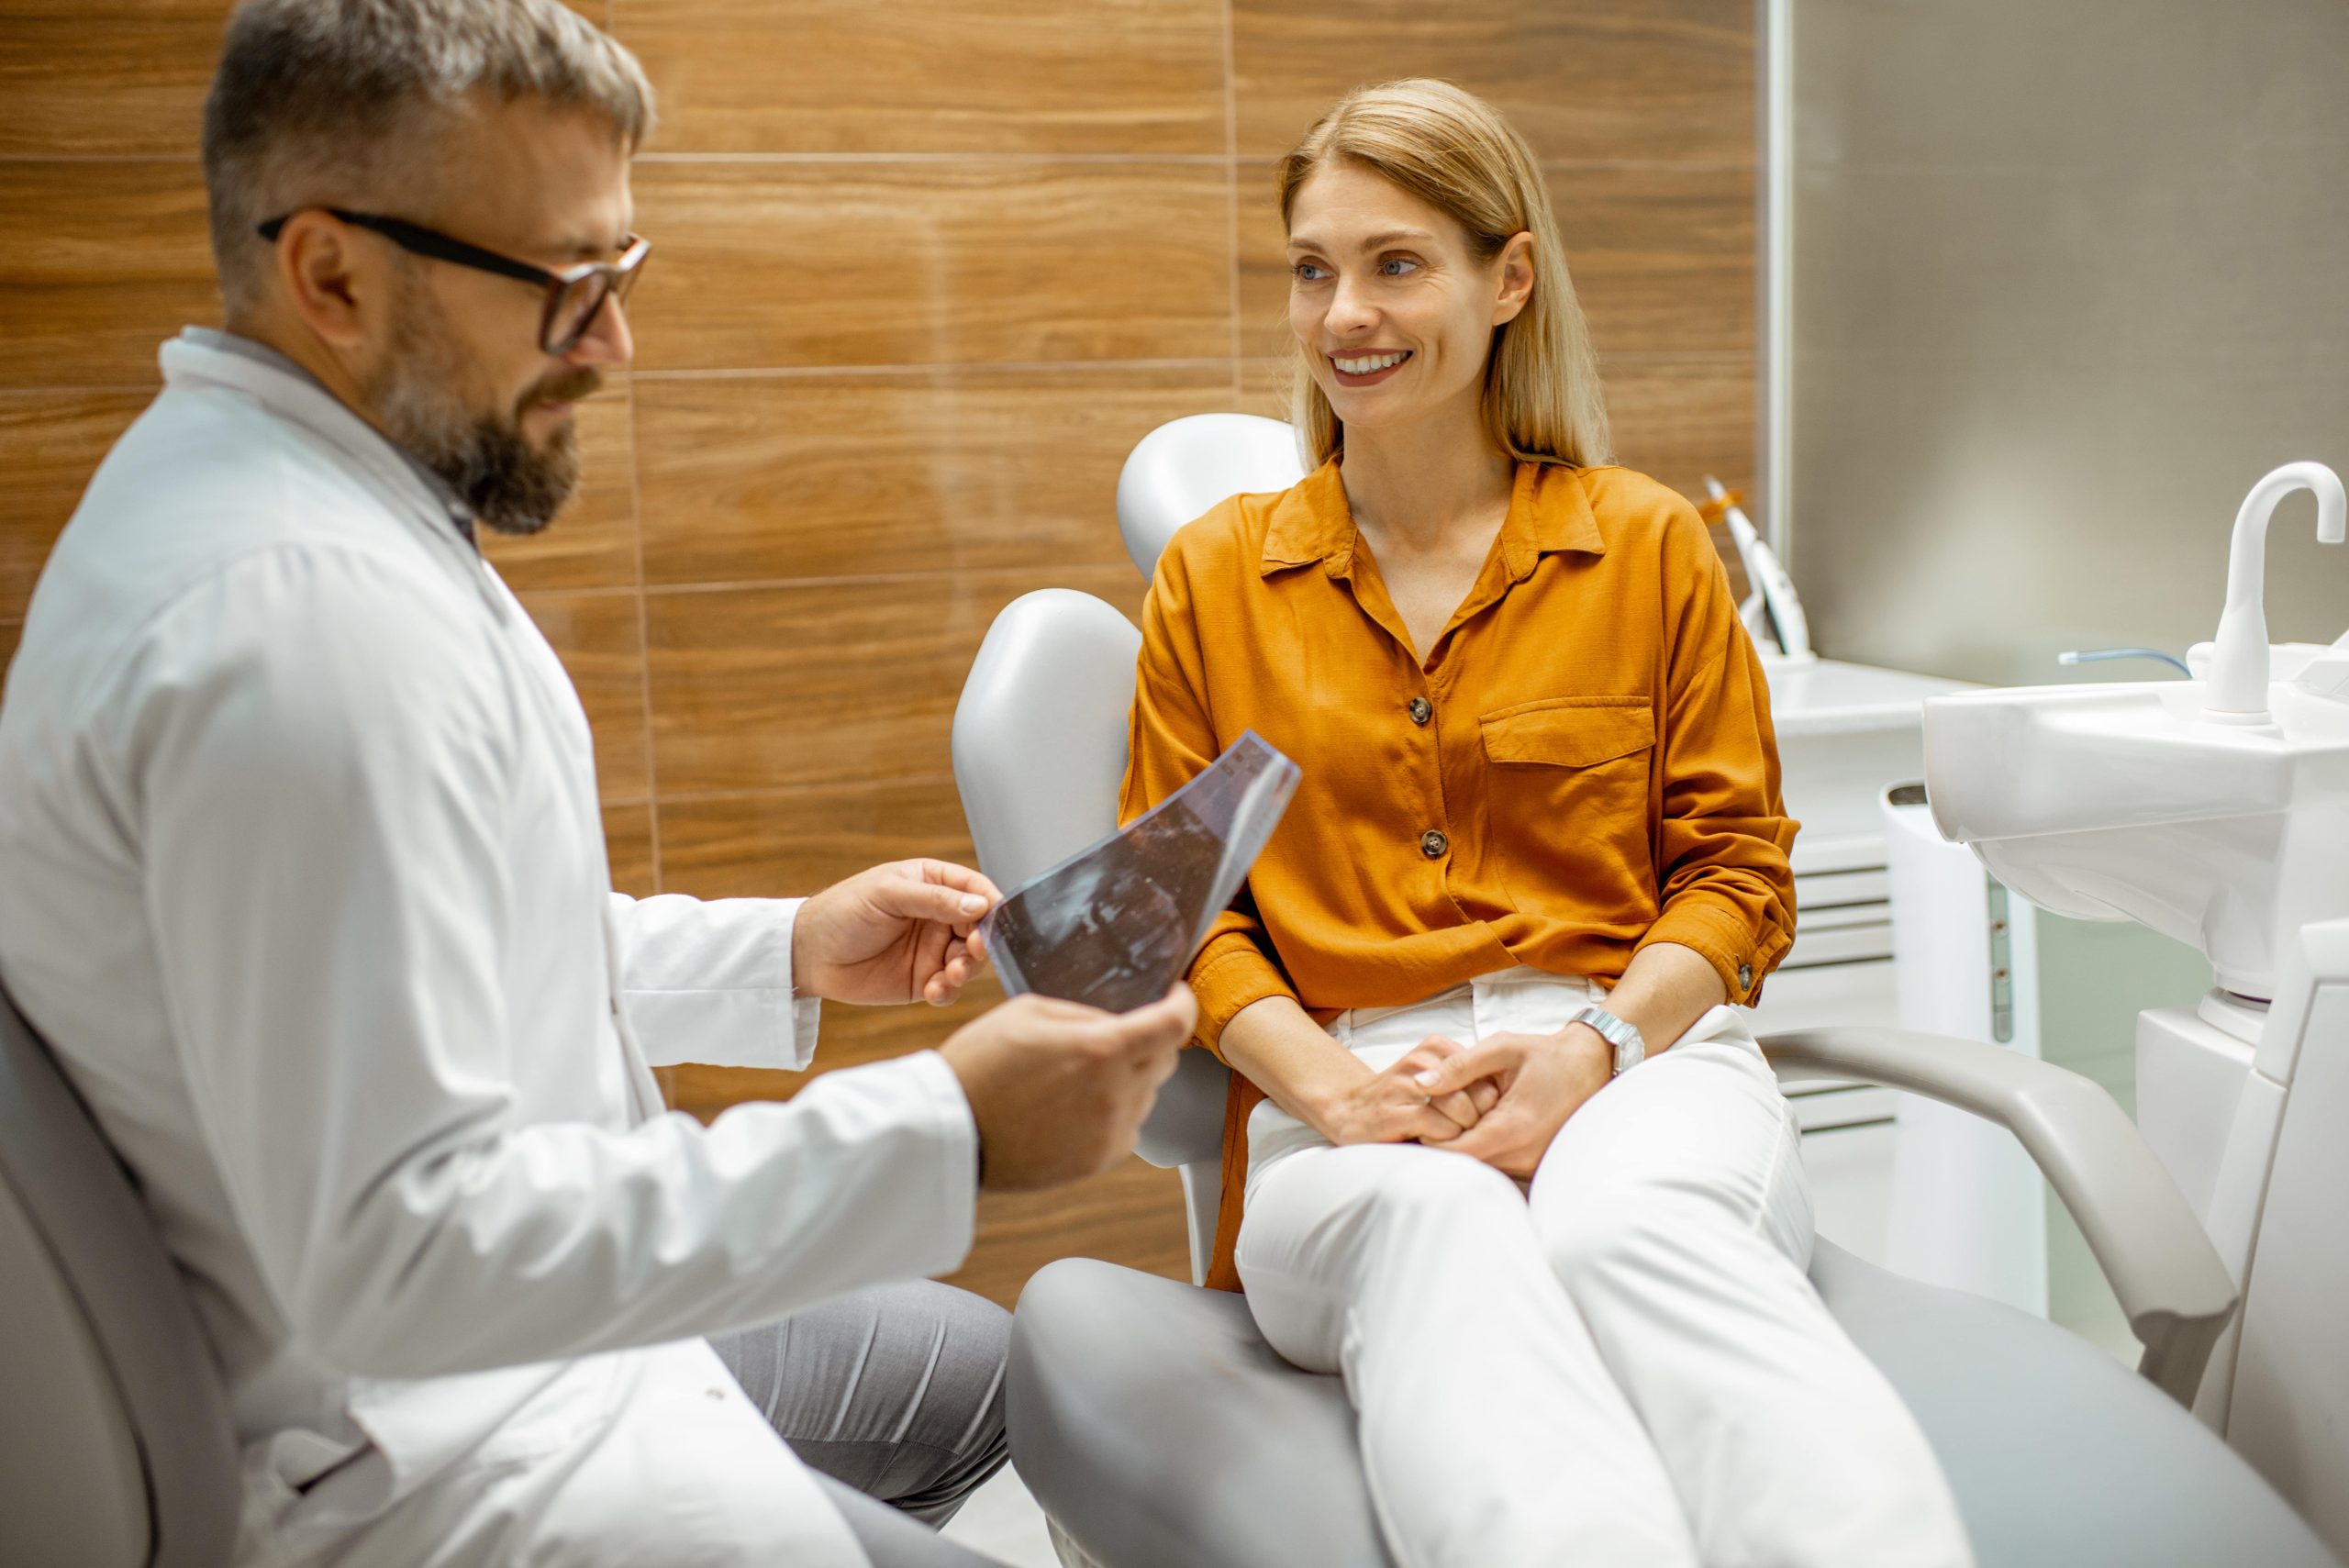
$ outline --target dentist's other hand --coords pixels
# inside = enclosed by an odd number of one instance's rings
[[[1586,1024],[1573,1024],[1558,1035],[1497,1033],[1418,1075],[1413,1081],[1423,1092],[1439,1098],[1484,1080],[1498,1090],[1498,1099],[1475,1125],[1443,1144],[1446,1148],[1474,1156],[1519,1179],[1531,1179],[1553,1139],[1573,1113],[1611,1078],[1613,1056],[1608,1042]]]
[[[1478,1123],[1484,1110],[1497,1098],[1497,1089],[1486,1083],[1464,1083],[1436,1095],[1420,1087],[1419,1075],[1462,1056],[1467,1048],[1445,1037],[1431,1035],[1382,1072],[1369,1073],[1319,1107],[1313,1120],[1316,1129],[1335,1144],[1411,1141],[1449,1144]]]
[[[878,865],[807,898],[796,913],[792,934],[794,984],[798,995],[848,1003],[885,1004],[922,999],[937,1006],[953,1002],[968,980],[986,965],[982,942],[974,935],[977,922],[1001,896],[995,885],[979,872],[937,860],[916,859]]]
[[[1121,1015],[1030,994],[1014,997],[954,1033],[940,1050],[962,1084],[980,1133],[984,1187],[1003,1192],[1055,1186],[1102,1173],[1131,1152],[1135,1136],[1196,1024],[1197,1008],[1189,985],[1179,983],[1162,1000]]]

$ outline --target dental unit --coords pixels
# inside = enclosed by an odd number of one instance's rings
[[[2338,1134],[2349,1108],[2349,634],[2331,645],[2268,644],[2263,584],[2268,522],[2282,498],[2304,488],[2316,496],[2318,539],[2341,544],[2349,506],[2340,477],[2321,463],[2291,462],[2267,474],[2246,495],[2232,528],[2224,608],[2215,639],[2189,651],[2188,680],[1981,691],[1940,695],[1925,703],[1926,771],[1936,822],[2014,891],[2053,912],[2090,920],[2133,920],[2195,948],[2212,963],[2217,985],[2194,1007],[2147,1009],[2137,1024],[2138,1125],[2204,1224],[2244,1297],[2201,1383],[2194,1408],[2342,1550],[2349,1543],[2349,1343],[2341,1311],[2349,1262],[2337,1206],[2349,1183],[2349,1145]]]

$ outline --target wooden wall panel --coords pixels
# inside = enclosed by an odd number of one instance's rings
[[[0,393],[0,483],[7,501],[0,523],[0,617],[21,618],[41,567],[56,538],[72,514],[106,451],[152,399],[152,391],[119,392]]]
[[[0,119],[0,158],[76,156],[195,155],[203,108],[228,8],[226,0],[0,0],[0,99],[9,109]]]
[[[1336,98],[1356,85],[1408,75],[1444,77],[1493,100],[1544,160],[1751,162],[1753,154],[1753,6],[1750,0],[1595,0],[1568,6],[1523,0],[1454,0],[1434,6],[1419,0],[1232,0],[1238,152],[1275,158],[1286,151]]]
[[[1108,566],[770,585],[717,590],[652,591],[647,595],[655,763],[663,791],[686,795],[943,774],[950,765],[948,729],[963,680],[992,618],[1009,600],[1041,585],[1071,586],[1097,594],[1138,617],[1143,585],[1129,562]]]
[[[909,0],[882,6],[854,0],[616,0],[615,25],[640,55],[661,96],[661,152],[950,152],[1031,153],[1168,152],[1220,155],[1224,150],[1223,7],[1219,0]]]
[[[644,371],[1030,361],[1211,359],[1229,356],[1230,258],[1227,175],[1219,168],[1186,163],[944,160],[799,162],[640,161],[635,175],[639,228],[660,245],[631,302]]]
[[[1753,399],[1754,370],[1752,355],[1733,352],[1709,355],[1622,357],[1601,361],[1619,462],[1645,472],[1693,498],[1704,497],[1703,478],[1709,472],[1731,487],[1752,495],[1756,428]]]
[[[5,679],[6,672],[12,662],[21,637],[21,623],[11,620],[0,621],[0,679]]]
[[[217,325],[219,318],[201,171],[194,161],[31,161],[0,160],[0,212],[9,216],[12,240],[0,250],[0,387],[144,385],[159,382],[157,346],[186,324]]]
[[[1105,526],[1105,506],[1126,453],[1149,430],[1173,417],[1230,406],[1229,364],[1213,360],[1196,368],[1139,369],[1117,364],[1066,369],[647,381],[639,392],[647,581],[656,584],[1117,564],[1127,561],[1116,528]]]
[[[934,858],[975,864],[965,818],[950,774],[930,775],[695,798],[670,797],[662,812],[663,859],[669,889],[707,898],[769,895],[778,889],[818,889],[875,864],[911,858]]]
[[[603,814],[607,857],[615,890],[638,897],[651,896],[656,890],[653,875],[652,840],[652,806],[650,801],[618,803],[605,801]]]
[[[581,407],[584,487],[550,530],[485,545],[570,666],[595,729],[615,885],[721,896],[804,893],[885,858],[972,855],[950,771],[948,721],[970,658],[1000,605],[1035,586],[1083,587],[1136,614],[1141,594],[1110,515],[1117,468],[1135,438],[1167,417],[1225,406],[1284,412],[1286,284],[1268,190],[1272,161],[1335,95],[1360,82],[1405,73],[1444,74],[1497,98],[1542,157],[1602,358],[1621,458],[1692,494],[1709,472],[1738,485],[1753,470],[1752,8],[1746,0],[573,0],[640,50],[662,95],[662,127],[635,172],[640,227],[659,247],[631,308],[639,364]],[[23,239],[0,262],[0,652],[8,657],[37,569],[104,449],[153,394],[156,345],[184,324],[217,319],[196,150],[197,115],[228,0],[0,0],[0,204]],[[1184,1274],[1181,1198],[1172,1175],[1133,1162],[1063,1194],[986,1196],[964,1284],[1008,1302],[1039,1262],[1079,1251]],[[935,1045],[1000,995],[985,981],[951,1009],[829,1007],[813,1074],[663,1069],[677,1102],[707,1117],[744,1097],[786,1097],[815,1074]]]
[[[1061,1258],[1077,1256],[1111,1259],[1135,1269],[1188,1281],[1189,1262],[1179,1176],[1173,1171],[1155,1168],[1130,1157],[1105,1175],[1056,1192],[981,1195],[975,1240],[968,1262],[947,1281],[1011,1307],[1034,1270]]]

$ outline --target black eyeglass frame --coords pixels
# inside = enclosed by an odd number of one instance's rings
[[[607,299],[616,297],[623,303],[651,250],[651,241],[633,233],[626,236],[621,255],[614,261],[588,261],[554,271],[493,251],[399,218],[330,207],[318,208],[341,221],[376,232],[409,252],[539,285],[547,292],[539,328],[541,350],[553,357],[571,351],[595,322]],[[556,334],[557,314],[566,295],[583,284],[600,279],[601,286],[568,334]],[[257,225],[259,237],[273,244],[293,214],[287,213]]]

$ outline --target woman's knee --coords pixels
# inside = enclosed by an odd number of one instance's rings
[[[1606,1192],[1544,1194],[1533,1210],[1534,1224],[1552,1270],[1572,1293],[1578,1284],[1680,1262],[1698,1261],[1735,1222],[1717,1195],[1642,1186]]]
[[[1349,1156],[1359,1184],[1354,1194],[1354,1206],[1389,1225],[1418,1228],[1454,1226],[1482,1212],[1522,1213],[1524,1199],[1515,1184],[1495,1168],[1471,1157],[1415,1144],[1355,1145],[1334,1152]]]

